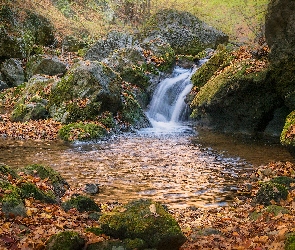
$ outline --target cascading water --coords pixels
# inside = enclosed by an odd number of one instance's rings
[[[171,78],[167,78],[160,82],[155,91],[147,112],[147,116],[149,119],[153,127],[152,130],[155,132],[183,132],[188,130],[188,127],[182,123],[188,119],[187,105],[185,102],[185,98],[192,88],[191,77],[197,69],[197,66],[192,69],[184,69],[177,66],[174,70]],[[200,62],[200,65],[206,61],[205,59]]]

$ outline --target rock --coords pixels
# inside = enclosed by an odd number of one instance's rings
[[[88,183],[85,185],[84,192],[90,194],[95,194],[99,193],[99,185],[97,184]]]
[[[49,100],[49,110],[51,115],[55,120],[67,123],[74,122],[80,120],[94,120],[105,111],[109,111],[115,113],[122,107],[121,94],[121,79],[118,74],[117,74],[104,64],[97,62],[85,61],[81,61],[72,66],[72,67],[56,86],[54,86],[51,92]]]
[[[80,212],[85,212],[94,211],[99,212],[101,211],[99,207],[94,201],[94,200],[88,197],[79,195],[79,196],[71,198],[71,199],[62,203],[62,208],[66,211],[71,210],[69,209],[75,208]]]
[[[133,239],[138,238],[143,240],[147,244],[148,248],[154,248],[163,250],[167,249],[171,250],[178,249],[187,240],[181,231],[179,226],[172,216],[169,214],[161,204],[147,200],[137,200],[128,203],[127,205],[120,207],[111,212],[103,214],[99,220],[104,233],[113,237],[123,240],[128,238]]]
[[[275,109],[281,106],[281,100],[273,87],[272,83],[268,78],[268,72],[267,68],[260,71],[247,73],[248,63],[246,60],[236,64],[231,64],[224,68],[219,68],[220,73],[213,76],[202,86],[198,90],[198,86],[192,90],[197,91],[190,107],[193,109],[192,115],[199,123],[214,129],[225,132],[230,132],[255,135],[258,132],[262,132],[271,120]],[[199,77],[201,86],[204,81]],[[208,77],[206,72],[204,78]],[[207,66],[206,64],[199,69]]]
[[[0,202],[2,203],[2,211],[6,217],[13,217],[20,216],[25,217],[26,215],[26,209],[22,200],[19,194],[19,189],[8,182],[6,181],[0,180],[0,187],[2,191],[3,189],[3,194],[0,198]]]
[[[11,58],[4,61],[1,66],[1,70],[7,82],[10,87],[14,87],[23,84],[25,81],[25,77],[21,61],[16,59]]]
[[[154,38],[161,37],[165,39],[171,46],[174,50],[176,54],[187,54],[196,55],[201,51],[207,48],[216,48],[218,44],[224,43],[228,43],[228,36],[212,27],[209,26],[203,22],[193,15],[188,12],[173,10],[169,9],[165,9],[160,11],[151,17],[147,22],[145,26],[144,32],[145,36]]]
[[[110,31],[112,32],[108,33],[106,38],[98,41],[86,52],[85,59],[88,60],[96,61],[100,61],[107,57],[116,50],[124,48],[128,48],[133,46],[136,42],[136,39],[131,35],[127,33],[124,33],[116,31]]]
[[[23,104],[22,103],[17,105],[11,114],[11,120],[15,122],[23,122],[31,120],[35,120],[44,119],[48,118],[49,115],[45,105],[41,103],[37,103]]]
[[[85,239],[76,232],[72,231],[64,231],[50,237],[48,241],[47,242],[45,249],[48,250],[80,250],[84,248],[86,242]]]
[[[295,110],[288,115],[285,121],[285,124],[282,131],[280,139],[281,144],[290,148],[294,148],[295,146],[295,134],[293,131],[293,129],[295,125]]]
[[[32,57],[31,57],[26,66],[26,75],[28,79],[37,74],[53,76],[54,75],[64,75],[66,72],[66,64],[59,60],[59,58],[55,56],[43,55],[36,55]]]
[[[10,167],[2,163],[0,163],[0,179],[4,180],[8,180],[8,178],[16,179],[19,178],[18,174]]]
[[[276,177],[270,180],[273,183],[275,183],[283,185],[288,189],[294,189],[294,187],[291,188],[291,184],[294,184],[295,183],[295,179],[287,176],[279,176],[277,177]]]
[[[72,142],[75,141],[83,141],[98,140],[104,138],[107,134],[107,132],[105,128],[100,124],[95,123],[91,122],[83,123],[84,122],[79,122],[77,123],[71,123],[63,126],[58,132],[59,137],[63,140]]]
[[[265,182],[267,183],[263,183],[257,193],[255,198],[254,199],[255,203],[265,205],[271,205],[273,201],[279,204],[280,200],[286,200],[288,195],[288,192],[285,186],[277,183],[269,182]]]

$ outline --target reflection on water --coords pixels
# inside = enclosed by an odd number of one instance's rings
[[[122,135],[107,142],[69,145],[59,142],[49,142],[51,143],[1,140],[0,145],[1,152],[0,161],[16,168],[33,163],[41,163],[52,167],[61,173],[71,186],[77,188],[83,188],[86,183],[98,183],[101,187],[101,193],[95,197],[99,202],[114,201],[125,202],[132,199],[143,198],[150,198],[161,201],[175,207],[184,207],[192,205],[199,206],[211,206],[224,205],[231,201],[237,191],[239,183],[246,181],[248,175],[257,165],[264,164],[272,160],[293,160],[284,149],[277,145],[269,146],[257,143],[250,143],[205,131],[200,131],[199,135],[177,134],[170,135],[158,134],[153,136],[145,133]]]

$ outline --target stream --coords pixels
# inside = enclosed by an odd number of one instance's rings
[[[172,77],[164,80],[158,87],[151,102],[147,115],[154,127],[114,136],[107,141],[69,144],[62,142],[40,142],[0,139],[0,161],[14,168],[18,168],[35,163],[47,165],[58,171],[68,182],[72,188],[84,189],[86,183],[95,183],[100,185],[100,192],[94,198],[99,202],[126,202],[133,199],[144,198],[150,198],[167,204],[174,208],[184,208],[190,206],[206,207],[211,206],[222,206],[230,204],[239,192],[239,185],[248,182],[250,173],[259,166],[274,161],[294,161],[287,151],[278,144],[242,139],[227,135],[215,133],[198,128],[192,128],[186,121],[187,108],[183,101],[191,86],[190,77],[193,71],[177,68]],[[174,97],[167,98],[170,94]]]

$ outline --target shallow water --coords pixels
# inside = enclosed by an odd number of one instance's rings
[[[83,189],[86,183],[99,183],[101,192],[94,197],[100,202],[126,202],[132,199],[143,198],[151,198],[165,203],[174,207],[201,206],[216,206],[225,205],[232,201],[239,188],[239,184],[247,181],[248,174],[261,164],[266,164],[271,161],[289,161],[293,160],[287,151],[279,145],[270,145],[259,142],[245,141],[231,137],[202,130],[195,134],[190,133],[186,126],[180,133],[171,131],[168,135],[161,131],[144,130],[139,133],[121,135],[106,142],[94,143],[83,143],[71,145],[60,142],[52,142],[48,143],[38,142],[0,140],[0,161],[15,168],[19,168],[28,164],[39,163],[50,166],[60,172],[73,188],[79,188]]]

